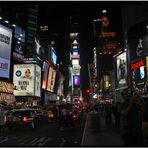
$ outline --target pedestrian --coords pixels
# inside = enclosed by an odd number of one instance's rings
[[[104,107],[105,118],[105,122],[107,127],[110,127],[112,122],[112,107],[110,103],[108,102],[107,102]]]
[[[122,137],[124,145],[125,146],[143,146],[144,141],[142,132],[141,127],[140,120],[139,111],[141,111],[141,107],[139,101],[139,96],[137,94],[133,96],[129,93],[128,89],[124,89],[121,94],[123,99],[123,101],[120,106],[120,111],[122,119],[122,131],[123,129]]]
[[[144,105],[143,113],[142,124],[142,130],[144,138],[144,146],[148,146],[148,101],[146,100],[146,101]],[[146,98],[147,100],[148,98]]]
[[[112,110],[113,116],[114,114],[115,123],[115,127],[120,127],[120,117],[119,106],[120,102],[115,102],[114,104],[113,102]]]

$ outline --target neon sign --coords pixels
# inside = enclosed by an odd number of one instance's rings
[[[136,63],[132,63],[131,66],[131,68],[132,70],[138,68],[142,66],[144,66],[144,60],[140,59],[142,60],[137,61]]]

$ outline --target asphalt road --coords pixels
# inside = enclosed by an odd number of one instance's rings
[[[80,121],[75,124],[75,127],[69,128],[71,127],[65,127],[64,130],[61,131],[58,123],[54,122],[47,123],[36,129],[27,128],[10,130],[6,130],[4,134],[1,133],[0,136],[0,146],[81,146],[81,142],[82,140],[85,123],[85,119],[84,121]]]

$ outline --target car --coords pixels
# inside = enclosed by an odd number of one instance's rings
[[[11,129],[15,127],[20,127],[21,125],[21,127],[25,126],[29,126],[34,129],[37,126],[35,126],[38,121],[38,119],[36,115],[34,110],[28,109],[14,109],[12,110],[7,112],[6,115],[6,119],[5,126]]]

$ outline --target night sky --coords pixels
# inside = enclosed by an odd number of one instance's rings
[[[79,21],[79,25],[78,29],[79,33],[80,48],[81,66],[82,66],[81,73],[81,79],[82,89],[88,88],[89,86],[89,81],[88,77],[87,64],[92,62],[93,60],[93,32],[92,23],[93,19],[97,18],[101,18],[101,13],[103,9],[107,10],[110,23],[111,30],[114,31],[118,32],[120,37],[122,36],[121,34],[122,26],[121,24],[120,3],[102,2],[52,2],[48,2],[47,5],[39,5],[39,14],[38,18],[39,20],[38,24],[48,24],[49,28],[49,31],[50,35],[56,36],[57,40],[57,54],[59,58],[60,59],[58,60],[63,62],[62,69],[62,73],[63,71],[64,75],[68,74],[68,65],[70,46],[69,39],[69,35],[71,28],[69,25],[69,21],[70,21],[69,17],[71,16],[75,16],[77,17]]]

